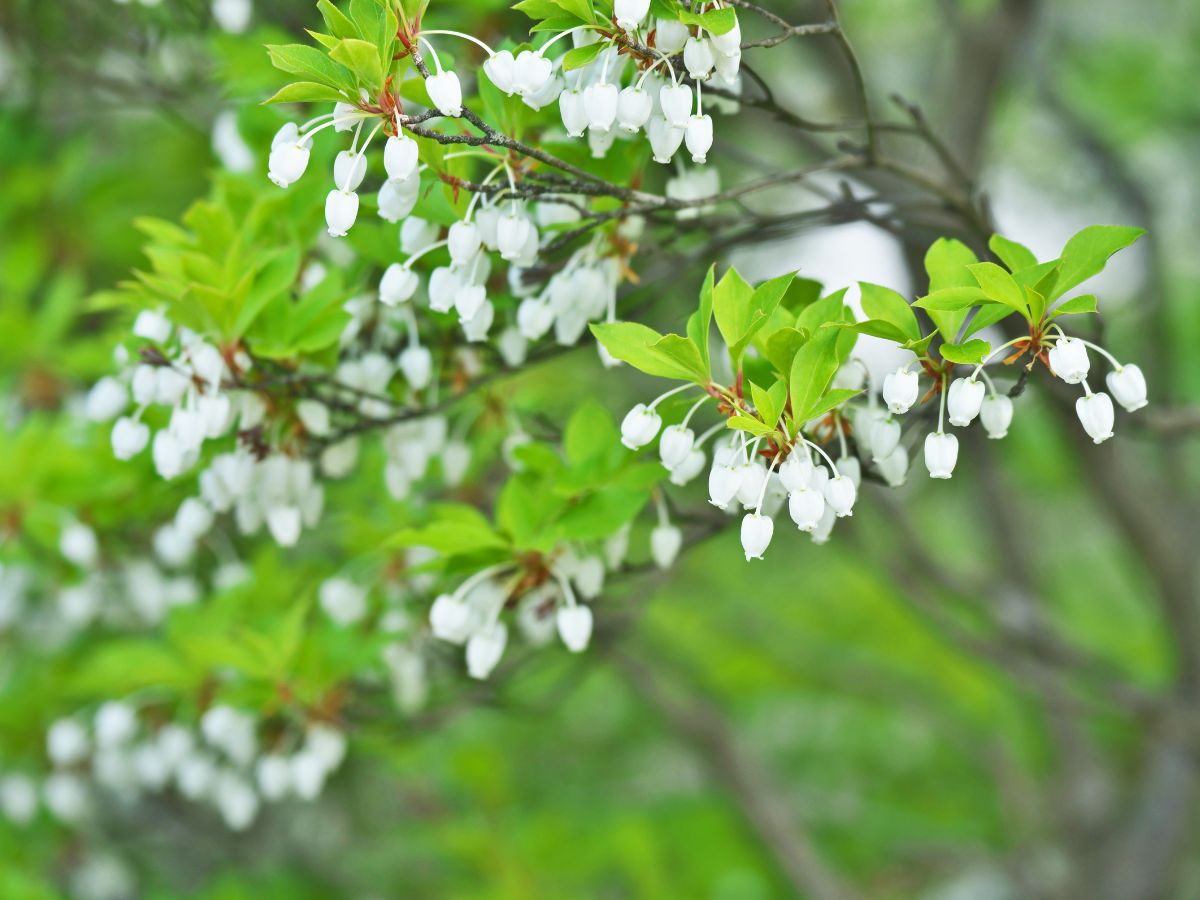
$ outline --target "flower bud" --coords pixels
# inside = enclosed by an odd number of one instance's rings
[[[382,185],[377,196],[378,212],[381,218],[393,224],[407,218],[414,208],[419,197],[420,179],[415,174],[403,180],[390,179]]]
[[[593,628],[593,616],[589,607],[581,605],[559,607],[555,617],[558,633],[565,646],[572,652],[578,653],[586,649],[589,642]]]
[[[175,527],[178,531],[194,540],[201,538],[212,528],[214,521],[214,512],[200,499],[193,497],[184,500],[177,511],[174,522]]]
[[[917,400],[919,388],[919,382],[918,373],[909,371],[906,367],[885,375],[882,393],[884,402],[893,414],[904,414],[912,407]]]
[[[697,477],[704,469],[707,459],[703,451],[694,447],[685,458],[671,472],[669,480],[673,485],[684,486]]]
[[[356,192],[365,178],[367,171],[367,160],[365,154],[360,152],[342,151],[335,157],[334,176],[335,187],[347,193]]]
[[[743,517],[741,525],[741,542],[746,560],[761,559],[773,536],[774,521],[769,517],[756,513],[749,513]]]
[[[637,450],[651,442],[657,435],[661,426],[661,417],[645,404],[639,402],[625,416],[621,425],[621,441],[628,449]]]
[[[471,343],[479,343],[485,341],[494,321],[495,309],[491,302],[484,301],[472,317],[466,320],[459,320],[466,340]]]
[[[635,85],[631,85],[620,91],[618,98],[617,123],[624,130],[630,133],[635,133],[645,126],[650,117],[653,104],[653,99],[650,93]]]
[[[679,528],[667,523],[659,525],[652,530],[650,539],[651,545],[651,555],[658,568],[666,570],[672,566],[682,546],[683,535]]]
[[[1064,338],[1057,341],[1048,354],[1049,363],[1053,373],[1067,383],[1074,384],[1082,382],[1087,376],[1090,366],[1090,361],[1086,346],[1081,340],[1073,338]]]
[[[511,262],[519,260],[525,252],[528,243],[532,234],[536,242],[536,230],[532,222],[523,215],[510,212],[501,216],[497,224],[497,245],[502,258]]]
[[[1114,410],[1111,398],[1105,392],[1096,392],[1087,396],[1079,398],[1076,403],[1077,414],[1087,434],[1093,439],[1094,443],[1099,444],[1113,436]]]
[[[95,532],[88,526],[80,522],[72,522],[66,526],[60,534],[59,545],[59,551],[66,560],[81,568],[88,569],[95,565],[98,557],[99,547]]]
[[[875,462],[885,481],[892,487],[898,487],[906,481],[909,459],[907,450],[902,446],[898,446],[886,457]]]
[[[486,679],[501,659],[507,642],[507,628],[503,623],[493,622],[482,629],[469,639],[466,649],[466,660],[468,672],[471,677],[480,680]]]
[[[668,123],[678,128],[685,128],[692,109],[692,93],[690,88],[684,83],[664,85],[660,90],[659,99],[663,115]]]
[[[428,77],[425,82],[426,88],[432,102],[443,115],[454,117],[460,116],[462,112],[462,91],[458,76],[452,71],[444,71]]]
[[[259,790],[264,799],[270,802],[275,802],[281,800],[289,793],[292,783],[290,762],[287,757],[277,754],[264,754],[257,762],[255,768],[255,780]]]
[[[489,79],[497,88],[508,96],[512,96],[515,92],[514,81],[515,60],[510,50],[502,50],[492,55],[483,64],[482,68]]]
[[[614,16],[619,27],[626,31],[633,31],[639,26],[649,11],[650,0],[614,0]]]
[[[827,504],[834,512],[837,517],[846,517],[852,515],[852,509],[857,497],[857,489],[854,481],[841,472],[839,467],[839,474],[830,479],[825,485],[824,494]]]
[[[418,217],[410,217],[405,219],[400,231],[400,246],[401,252],[410,255],[418,253],[437,241],[440,229],[437,224]]]
[[[430,611],[430,626],[435,637],[451,643],[460,644],[465,642],[474,626],[474,614],[470,606],[463,600],[447,593],[437,597]]]
[[[344,237],[353,226],[356,220],[359,209],[359,199],[358,194],[335,189],[327,197],[325,211],[329,235],[333,237]]]
[[[1013,417],[1014,408],[1012,400],[1008,396],[1000,394],[991,394],[984,399],[981,405],[980,417],[983,425],[990,439],[1000,439],[1006,436]]]
[[[836,461],[838,473],[848,479],[853,484],[856,489],[860,486],[862,469],[861,464],[858,458],[853,456],[841,456]]]
[[[695,434],[691,429],[679,424],[666,426],[660,439],[660,456],[663,466],[670,471],[678,467],[690,454],[695,442]]]
[[[460,322],[470,321],[479,311],[487,299],[486,290],[482,286],[470,285],[464,285],[456,291],[454,299],[454,307],[460,318]]]
[[[696,80],[704,80],[708,78],[714,66],[714,55],[711,43],[707,38],[699,37],[689,37],[684,48],[684,63],[689,75]]]
[[[123,384],[115,378],[107,376],[97,381],[88,394],[85,406],[85,412],[88,419],[94,422],[109,421],[119,415],[129,403],[129,393]]]
[[[416,171],[418,163],[418,146],[415,140],[403,133],[389,138],[385,144],[384,155],[384,165],[389,180],[405,181],[411,177]]]
[[[589,128],[604,131],[610,130],[616,118],[618,99],[618,89],[614,84],[602,82],[590,85],[583,91],[583,104],[587,119]]]
[[[1116,401],[1128,412],[1133,412],[1147,405],[1147,388],[1145,378],[1141,370],[1136,364],[1122,365],[1106,375],[1106,383]]]
[[[956,435],[937,432],[927,435],[924,445],[924,455],[926,466],[932,478],[941,479],[950,479],[956,463],[958,452],[958,441]]]
[[[985,385],[973,377],[955,379],[948,388],[946,411],[951,424],[960,427],[968,426],[980,412],[985,393]]]
[[[319,587],[319,602],[323,611],[339,626],[349,626],[361,621],[367,613],[366,589],[345,578],[335,577],[324,580]]]
[[[686,146],[691,154],[693,162],[700,163],[705,163],[707,154],[713,143],[713,125],[711,117],[707,115],[693,115],[688,118],[685,135]]]
[[[465,221],[457,221],[448,230],[448,248],[453,265],[462,267],[468,265],[480,251],[481,239],[478,227],[473,222]]]
[[[869,424],[869,429],[867,435],[868,442],[874,460],[878,461],[891,455],[899,444],[902,434],[901,426],[893,417],[877,418]]]
[[[294,546],[299,538],[302,525],[301,510],[293,505],[278,505],[267,508],[266,517],[266,523],[273,538],[280,546],[287,547]]]
[[[132,329],[134,336],[157,343],[164,343],[169,339],[171,330],[171,323],[165,316],[155,310],[142,310],[136,318]]]
[[[518,327],[522,336],[529,340],[536,340],[543,336],[554,323],[554,311],[547,302],[534,298],[527,298],[518,307],[517,318]]]
[[[462,284],[462,276],[456,270],[446,267],[438,267],[431,273],[428,290],[431,310],[444,314],[454,308],[455,297]]]
[[[187,454],[180,442],[169,430],[163,429],[158,432],[154,439],[153,446],[153,457],[156,469],[161,478],[170,480],[182,474],[187,467]]]

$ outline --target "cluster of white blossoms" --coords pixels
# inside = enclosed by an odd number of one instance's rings
[[[622,564],[627,546],[627,532],[623,530],[605,545],[604,555],[577,553],[572,547],[564,547],[549,557],[541,584],[514,598],[513,591],[522,574],[506,582],[503,576],[512,576],[517,568],[512,562],[486,568],[468,578],[451,592],[438,595],[429,611],[431,633],[440,640],[464,647],[467,671],[472,678],[486,679],[500,661],[508,644],[509,628],[502,619],[502,612],[515,604],[515,619],[522,634],[531,645],[540,646],[551,640],[556,633],[568,650],[575,653],[585,650],[592,636],[593,612],[584,602],[596,599],[603,589],[608,568],[616,568]]]
[[[273,729],[270,747],[263,747],[260,721],[253,715],[226,705],[213,705],[202,714],[196,728],[174,722],[154,726],[132,701],[113,700],[102,703],[90,717],[76,715],[55,720],[46,733],[46,753],[53,770],[41,783],[40,800],[55,819],[76,826],[91,816],[97,789],[127,803],[143,794],[156,794],[171,790],[187,800],[212,806],[230,829],[241,831],[251,826],[263,804],[293,799],[312,802],[321,794],[328,778],[342,765],[348,743],[342,730],[320,723],[303,728]],[[13,774],[0,781],[0,808],[12,821],[29,822],[40,802],[35,778]]]
[[[1077,414],[1086,433],[1098,444],[1112,437],[1115,418],[1112,397],[1130,413],[1147,405],[1147,388],[1144,376],[1138,366],[1121,364],[1103,348],[1077,337],[1069,337],[1059,330],[1057,336],[1053,338],[1046,359],[1053,374],[1069,384],[1081,384],[1085,395],[1076,402]],[[1029,338],[1017,338],[998,347],[976,366],[971,375],[941,384],[937,430],[926,435],[924,446],[924,461],[931,478],[950,479],[957,462],[959,446],[957,436],[944,430],[945,419],[954,427],[967,427],[978,417],[990,439],[1006,437],[1015,410],[1011,398],[997,390],[985,367],[989,361],[1014,345],[1027,345]],[[920,389],[919,376],[911,364],[885,376],[882,393],[889,415],[879,415],[864,434],[876,455],[898,445],[901,431],[895,417],[908,412],[917,402]],[[1114,367],[1105,377],[1111,394],[1092,391],[1086,380],[1090,367],[1089,348],[1105,357]]]

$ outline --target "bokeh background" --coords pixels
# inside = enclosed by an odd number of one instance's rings
[[[1180,0],[852,0],[842,11],[880,109],[894,91],[919,104],[987,194],[1000,229],[1049,258],[1078,227],[1098,221],[1145,226],[1150,235],[1098,280],[1105,343],[1149,373],[1153,406],[1141,424],[1121,420],[1117,441],[1095,449],[1039,390],[1028,391],[1006,442],[971,441],[952,483],[931,483],[919,472],[896,493],[872,490],[828,546],[782,541],[748,586],[733,533],[694,548],[670,576],[636,579],[617,587],[618,635],[582,659],[537,658],[481,692],[444,697],[365,736],[321,802],[275,812],[241,837],[165,797],[116,810],[92,834],[75,836],[44,815],[30,828],[0,822],[0,897],[257,898],[702,898],[748,900],[797,896],[793,866],[827,868],[867,897],[978,900],[1082,896],[1078,873],[1124,858],[1113,897],[1200,897],[1194,740],[1166,741],[1196,726],[1174,712],[1184,624],[1195,617],[1200,360],[1200,6]],[[130,318],[105,309],[104,292],[142,262],[135,216],[177,218],[219,168],[261,170],[278,114],[257,105],[279,85],[261,45],[296,40],[317,16],[308,3],[257,0],[250,30],[232,35],[215,26],[206,1],[165,0],[153,7],[100,0],[7,0],[0,12],[0,540],[22,540],[13,512],[35,498],[69,508],[148,483],[67,415],[89,384],[112,368],[111,348]],[[760,278],[796,268],[834,288],[862,279],[918,291],[909,247],[863,223],[807,231],[736,252],[737,265]],[[0,760],[36,755],[50,710],[70,691],[71,652],[28,662],[28,651],[3,634],[10,612],[0,608]],[[781,100],[815,118],[837,116],[850,102],[828,47],[795,40],[755,64],[786,79]],[[516,386],[551,416],[591,390],[600,369],[589,351],[543,363]],[[433,0],[442,20],[478,34],[515,33],[523,21],[499,0]],[[769,122],[744,120],[760,154],[785,161],[799,152]],[[609,378],[603,401],[618,412],[646,390],[630,375]],[[819,5],[765,1],[796,21],[820,21]],[[172,502],[160,488],[145,486],[146,515]],[[735,146],[721,164],[727,182],[740,176]],[[701,271],[680,273],[677,284],[698,284]]]

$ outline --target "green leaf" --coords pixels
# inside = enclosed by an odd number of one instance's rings
[[[593,24],[598,20],[592,6],[591,0],[554,0],[554,2],[566,12],[586,23]]]
[[[801,424],[809,419],[808,411],[817,406],[832,380],[838,368],[837,342],[840,332],[838,328],[822,328],[798,351],[793,361],[789,377],[793,419]]]
[[[693,373],[683,365],[653,348],[664,337],[649,327],[633,322],[613,322],[609,323],[594,323],[589,326],[593,334],[613,357],[627,363],[640,371],[653,376],[689,381],[693,380]]]
[[[1025,287],[1024,290],[1028,307],[1029,308],[1031,321],[1038,322],[1042,319],[1046,308],[1046,301],[1042,294],[1030,287]]]
[[[264,101],[264,105],[283,103],[308,102],[344,102],[348,96],[338,89],[330,86],[313,82],[294,82],[282,88],[268,100]]]
[[[757,383],[750,382],[751,398],[760,419],[766,424],[774,427],[782,410],[782,404],[776,405],[774,398],[768,390],[761,387]]]
[[[719,330],[727,345],[732,349],[741,339],[749,328],[752,316],[751,300],[754,294],[754,289],[732,266],[715,285],[713,291],[713,313]]]
[[[830,389],[810,410],[805,417],[808,420],[819,418],[862,392],[858,390],[841,388]]]
[[[341,39],[361,36],[353,21],[348,17],[329,0],[318,0],[317,6],[322,15],[328,30],[337,38]]]
[[[1052,316],[1093,313],[1097,312],[1097,296],[1088,294],[1074,297],[1060,303],[1052,312]]]
[[[1077,233],[1067,243],[1062,252],[1058,279],[1048,299],[1054,299],[1103,270],[1109,258],[1118,251],[1132,244],[1146,232],[1142,228],[1119,226],[1090,226]]]
[[[982,289],[976,286],[968,287],[951,287],[939,289],[915,301],[914,305],[921,308],[932,311],[953,311],[964,310],[981,303],[990,302],[988,297]]]
[[[379,50],[376,44],[357,39],[344,39],[329,53],[332,59],[343,64],[355,74],[361,83],[370,88],[378,89],[382,87],[384,79],[383,69],[379,56]]]
[[[971,273],[988,298],[1004,304],[1028,318],[1029,312],[1024,292],[1020,285],[1015,281],[1010,273],[994,263],[984,262],[967,266]]]
[[[747,431],[757,436],[763,436],[773,434],[776,428],[767,425],[753,417],[745,415],[737,415],[729,418],[726,423],[729,428],[740,430]]]
[[[706,369],[711,369],[709,348],[711,324],[713,313],[713,299],[715,264],[709,268],[700,292],[699,307],[689,318],[686,331],[688,336],[697,346]]]
[[[521,2],[514,4],[512,8],[523,13],[529,17],[536,20],[548,19],[561,14],[562,10],[560,6],[552,0],[521,0]]]
[[[562,56],[562,68],[564,72],[581,68],[592,62],[607,45],[600,41],[590,44],[573,48]]]
[[[791,365],[796,353],[809,338],[810,332],[790,327],[785,327],[779,329],[768,336],[764,346],[764,355],[779,372],[786,375],[790,373]]]
[[[423,527],[403,529],[392,536],[388,543],[394,547],[420,546],[429,548],[444,556],[464,555],[483,551],[507,549],[510,544],[485,522],[457,521],[439,521]]]
[[[1010,240],[998,234],[993,234],[988,245],[990,250],[1014,273],[1033,266],[1037,264],[1036,256],[1022,244]]]
[[[720,35],[729,32],[737,22],[735,10],[729,7],[696,14],[682,9],[678,14],[679,20],[688,25],[697,25],[714,34]]]
[[[926,254],[924,262],[929,279],[930,294],[951,287],[977,287],[977,283],[967,267],[978,261],[973,251],[960,241],[942,238],[932,244]],[[966,309],[939,311],[929,309],[929,315],[945,341],[955,341],[968,313]]]
[[[940,353],[945,360],[953,363],[978,365],[990,352],[991,348],[989,343],[981,339],[973,339],[961,344],[943,344],[940,348]]]
[[[689,373],[689,379],[701,385],[706,384],[710,381],[709,367],[705,366],[700,354],[699,348],[690,339],[674,334],[669,334],[664,336],[652,346],[651,350],[676,363]]]
[[[619,430],[609,412],[597,400],[588,400],[577,409],[568,420],[563,437],[563,448],[568,460],[573,467],[582,467],[604,458],[620,439]]]
[[[921,333],[919,323],[907,300],[897,292],[889,288],[866,282],[860,282],[863,311],[872,319],[882,320],[893,324],[906,340],[921,340]]]
[[[1014,314],[1013,310],[1002,304],[989,302],[977,308],[964,331],[963,340],[985,328],[995,324],[1007,317]]]
[[[299,76],[312,81],[352,92],[355,85],[350,70],[332,60],[322,51],[306,45],[292,44],[290,45],[267,45],[268,54],[274,66],[282,71]]]

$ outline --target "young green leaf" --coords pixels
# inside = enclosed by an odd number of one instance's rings
[[[940,348],[940,352],[943,358],[952,363],[977,365],[983,361],[991,350],[990,343],[981,339],[973,339],[961,344],[943,344]]]
[[[905,340],[917,340],[921,338],[920,326],[907,300],[897,292],[889,288],[866,282],[860,282],[863,312],[872,319],[882,320],[893,324]]]
[[[329,53],[332,59],[344,65],[354,73],[361,84],[371,89],[379,89],[383,83],[383,72],[377,45],[358,39],[344,39]]]
[[[1024,292],[1009,273],[999,266],[993,263],[984,262],[971,265],[968,268],[980,287],[990,299],[1001,303],[1020,313],[1027,318],[1030,316]]]
[[[702,361],[706,369],[710,368],[710,354],[709,349],[711,324],[713,312],[713,298],[715,265],[709,268],[700,292],[699,307],[689,318],[686,331],[688,336],[699,349]]]
[[[956,311],[965,310],[980,304],[991,302],[987,294],[980,288],[976,286],[949,287],[936,290],[914,302],[915,306],[931,311]]]
[[[1052,316],[1093,313],[1097,312],[1097,296],[1088,294],[1077,296],[1064,301],[1053,310]]]
[[[989,249],[1013,272],[1028,268],[1037,264],[1036,256],[1028,248],[1021,244],[1010,240],[998,234],[993,234],[988,243]]]
[[[284,87],[269,99],[264,101],[264,105],[283,103],[313,102],[330,103],[345,102],[348,96],[340,90],[330,86],[313,82],[294,82]]]
[[[633,322],[613,322],[609,323],[593,323],[590,327],[593,334],[614,358],[622,360],[640,371],[653,376],[689,381],[693,380],[693,373],[685,366],[654,348],[664,337],[649,327]]]
[[[792,364],[789,380],[793,420],[803,422],[809,418],[808,411],[817,406],[833,378],[838,367],[837,343],[841,328],[820,328],[813,336],[797,353]]]
[[[682,367],[688,374],[688,379],[702,385],[710,382],[709,369],[702,360],[699,349],[690,339],[674,334],[667,334],[652,346],[652,350]]]
[[[1054,299],[1103,270],[1109,258],[1118,251],[1132,244],[1145,233],[1144,229],[1134,227],[1114,226],[1091,226],[1080,231],[1069,240],[1062,253],[1058,279],[1048,299]]]

